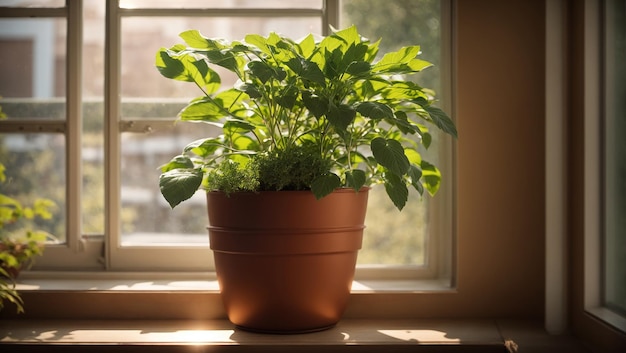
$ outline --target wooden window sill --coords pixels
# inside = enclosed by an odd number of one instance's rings
[[[485,352],[515,352],[518,346],[520,352],[537,353],[564,351],[575,353],[589,352],[575,339],[568,336],[549,336],[541,327],[540,323],[533,322],[482,320],[362,320],[346,319],[330,330],[315,333],[288,335],[274,335],[251,333],[234,328],[227,320],[0,320],[0,352],[83,352],[87,350],[101,352],[318,352]]]
[[[342,352],[348,351],[371,352],[407,351],[414,352],[507,352],[507,342],[524,343],[524,352],[551,352],[555,351],[586,352],[575,339],[565,336],[548,336],[541,322],[518,322],[475,318],[462,314],[436,319],[419,316],[407,309],[421,295],[455,295],[456,291],[435,282],[427,284],[417,281],[355,282],[351,303],[342,321],[335,327],[326,331],[300,335],[272,335],[256,334],[239,330],[226,320],[216,283],[212,278],[198,279],[197,275],[167,279],[162,276],[144,277],[113,275],[109,278],[82,274],[66,275],[55,277],[49,273],[43,277],[30,274],[21,279],[19,288],[26,303],[26,314],[15,315],[9,306],[0,315],[0,352],[26,352],[82,351],[96,347],[97,351],[134,352],[271,352]],[[419,313],[423,315],[425,308],[419,305]]]
[[[307,351],[342,351],[357,347],[362,351],[427,351],[456,352],[460,347],[482,352],[506,352],[503,339],[494,321],[428,321],[406,320],[343,320],[334,328],[316,333],[289,335],[279,335],[257,334],[236,329],[226,320],[183,321],[179,320],[25,320],[6,320],[1,322],[0,350],[11,352],[39,350],[49,352],[56,348],[64,351],[73,347],[78,350],[97,347],[101,350],[113,350],[125,347],[127,351],[141,351],[145,348],[174,352],[197,351],[232,351],[239,352],[262,351],[280,352]],[[6,350],[2,346],[12,348]]]

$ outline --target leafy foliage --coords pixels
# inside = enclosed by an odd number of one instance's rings
[[[425,190],[435,193],[442,177],[433,165],[422,160],[418,150],[420,146],[428,148],[432,140],[427,126],[432,125],[456,138],[457,132],[453,122],[444,112],[432,105],[435,101],[430,91],[403,79],[403,75],[412,75],[430,67],[430,63],[419,58],[420,46],[412,45],[384,55],[376,62],[380,42],[369,43],[353,26],[318,39],[310,35],[298,42],[272,32],[266,37],[250,33],[242,42],[207,38],[194,29],[180,34],[185,43],[168,48],[161,48],[156,55],[156,67],[167,78],[193,83],[202,90],[204,95],[191,101],[178,115],[181,120],[221,126],[223,135],[193,142],[184,149],[183,153],[162,167],[161,191],[172,207],[190,197],[200,186],[237,189],[237,184],[211,181],[250,166],[260,167],[277,163],[282,167],[271,167],[267,173],[258,168],[259,189],[310,189],[320,199],[339,187],[349,187],[359,191],[360,187],[383,183],[389,197],[399,210],[405,206],[411,186],[421,193]],[[218,66],[233,72],[239,78],[234,87],[219,91],[221,80],[212,66]],[[315,163],[299,163],[298,157],[314,158]],[[308,153],[299,156],[297,151],[304,145]],[[202,175],[209,179],[202,183]],[[428,173],[421,171],[428,166]]]
[[[320,158],[320,154],[316,151],[306,146],[299,146],[280,151],[275,150],[263,155],[259,155],[252,163],[252,170],[257,170],[260,183],[258,187],[259,191],[302,190],[309,190],[314,181],[319,179],[330,169],[331,161]]]
[[[53,201],[46,199],[37,199],[31,207],[24,206],[18,201],[4,194],[0,194],[0,310],[4,307],[4,299],[15,304],[18,312],[23,312],[23,302],[15,288],[15,278],[19,271],[32,264],[33,257],[42,255],[45,241],[51,236],[47,233],[42,231],[35,231],[25,228],[19,228],[18,221],[22,219],[32,219],[36,217],[44,219],[51,219],[55,205]],[[4,165],[0,163],[0,182],[4,182],[6,178]]]

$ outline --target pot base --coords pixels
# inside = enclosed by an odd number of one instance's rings
[[[332,328],[336,326],[336,324],[332,324],[326,326],[315,328],[306,329],[300,330],[281,330],[261,329],[243,326],[239,325],[235,325],[236,328],[245,331],[254,333],[269,334],[289,335],[296,334],[305,334],[319,332],[327,330]]]

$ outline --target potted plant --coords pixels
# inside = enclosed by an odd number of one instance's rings
[[[19,201],[4,194],[0,194],[0,311],[4,306],[4,299],[15,304],[18,313],[23,312],[23,303],[19,294],[15,289],[15,280],[21,271],[30,267],[36,257],[43,253],[45,242],[53,237],[46,232],[33,230],[21,224],[20,221],[39,217],[43,219],[50,219],[52,215],[51,211],[55,206],[54,202],[45,198],[36,199],[31,207],[24,206]],[[5,182],[4,165],[0,163],[0,183]]]
[[[335,325],[346,305],[362,235],[368,189],[375,184],[383,184],[391,201],[400,211],[407,201],[409,187],[435,194],[442,178],[436,167],[421,158],[420,150],[432,144],[429,124],[457,137],[455,125],[442,110],[434,106],[434,92],[404,78],[432,65],[419,58],[420,46],[411,46],[379,56],[378,43],[367,40],[353,26],[320,38],[310,35],[298,41],[271,32],[267,37],[250,33],[242,42],[207,38],[194,29],[179,34],[186,43],[160,49],[156,56],[156,66],[162,75],[171,79],[192,82],[202,91],[202,96],[194,99],[179,113],[179,120],[211,124],[221,128],[222,135],[193,141],[184,148],[183,152],[161,167],[160,190],[172,207],[189,198],[200,188],[207,190],[210,244],[215,256],[217,274],[229,319],[238,326],[259,331],[298,332],[321,329]],[[237,82],[231,87],[221,89],[222,76],[217,71],[233,73]]]

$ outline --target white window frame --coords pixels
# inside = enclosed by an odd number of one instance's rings
[[[106,0],[105,78],[104,107],[105,131],[105,237],[83,235],[81,228],[81,144],[82,122],[81,70],[67,70],[67,116],[65,121],[4,121],[0,123],[16,131],[62,131],[66,134],[67,174],[67,244],[48,246],[43,256],[36,263],[35,269],[57,269],[103,271],[140,271],[159,272],[182,271],[211,271],[213,267],[209,248],[180,246],[168,247],[122,247],[120,223],[121,188],[120,172],[121,148],[121,133],[148,131],[170,122],[144,120],[138,121],[122,120],[120,112],[121,18],[128,16],[268,16],[304,16],[319,15],[322,19],[322,28],[339,27],[340,0],[325,0],[322,9],[220,9],[212,13],[189,9],[119,8],[117,0]],[[362,265],[357,268],[357,279],[433,280],[445,287],[454,286],[454,256],[455,210],[454,187],[456,180],[454,171],[455,143],[446,135],[439,147],[445,157],[438,165],[445,177],[437,196],[431,200],[431,225],[428,249],[425,266]],[[82,39],[82,0],[66,0],[65,8],[9,8],[2,17],[68,17],[67,67],[81,67]],[[441,97],[452,97],[454,69],[452,47],[452,0],[441,0],[442,56]],[[450,99],[444,99],[442,108],[454,115],[454,108]]]

